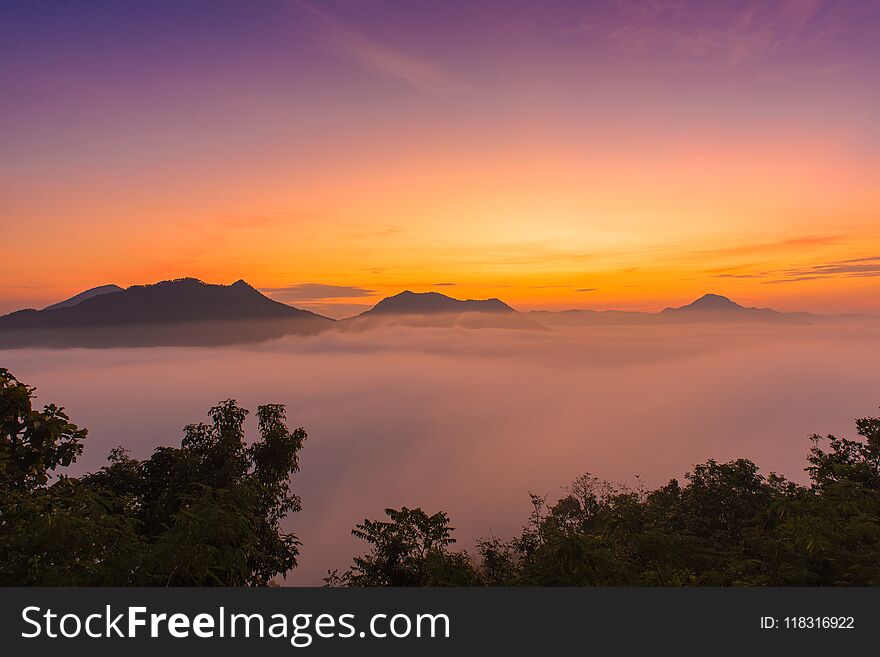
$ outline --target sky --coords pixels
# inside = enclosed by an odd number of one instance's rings
[[[0,312],[46,305],[98,284],[132,285],[185,276],[223,284],[243,278],[276,299],[336,316],[351,314],[403,289],[440,291],[460,298],[500,297],[518,309],[608,308],[654,310],[687,302],[706,292],[722,293],[742,303],[788,310],[880,313],[880,26],[880,2],[803,0],[720,3],[643,0],[626,2],[510,1],[463,2],[268,0],[0,1]]]

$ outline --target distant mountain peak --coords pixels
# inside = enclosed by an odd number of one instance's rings
[[[717,294],[709,293],[702,296],[690,303],[679,307],[671,307],[665,308],[662,312],[666,313],[675,312],[700,312],[704,311],[713,312],[742,311],[749,310],[733,301],[727,297]]]
[[[423,292],[414,292],[410,290],[405,290],[397,294],[383,299],[372,308],[362,314],[434,314],[449,313],[460,314],[466,312],[493,313],[515,313],[515,310],[497,298],[477,300],[472,299],[462,300],[456,299],[435,291]]]
[[[180,277],[178,278],[161,280],[154,283],[132,285],[128,290],[148,289],[157,290],[166,290],[170,288],[182,288],[187,287],[192,288],[210,285],[194,277]]]
[[[714,321],[735,322],[746,321],[769,322],[786,322],[795,323],[803,321],[803,319],[768,308],[760,308],[743,306],[722,295],[714,294],[705,294],[689,304],[680,307],[666,308],[659,314],[667,318],[676,318],[676,321]]]
[[[427,292],[417,293],[407,289],[402,291],[385,299],[391,299],[414,298],[421,297],[428,298],[432,297],[437,298],[444,297],[449,298],[442,294],[435,292]]]
[[[730,308],[734,307],[739,308],[743,307],[727,297],[719,294],[707,293],[686,306],[697,308],[696,307],[717,309],[720,308]]]
[[[109,326],[207,321],[283,319],[298,317],[317,317],[313,313],[271,300],[242,280],[230,285],[209,284],[195,278],[189,277],[161,281],[154,284],[135,285],[124,290],[115,286],[103,291],[89,290],[67,301],[42,311],[20,311],[0,318],[0,328],[20,329],[37,328],[104,327]]]
[[[99,286],[86,290],[67,299],[45,307],[43,310],[56,310],[73,306],[78,304],[88,299],[106,294],[124,291],[124,289],[114,284],[108,284]]]

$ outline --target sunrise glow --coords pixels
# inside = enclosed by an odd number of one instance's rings
[[[563,2],[542,13],[514,3],[347,3],[276,0],[258,2],[122,3],[101,11],[39,11],[36,3],[5,8],[0,26],[1,148],[0,202],[4,253],[0,311],[45,305],[92,286],[110,283],[126,286],[188,275],[223,284],[242,278],[279,300],[345,317],[403,289],[444,291],[458,297],[500,297],[518,309],[607,308],[657,309],[686,302],[705,292],[723,293],[745,304],[817,312],[880,312],[880,215],[877,48],[872,45],[878,9],[857,3],[773,2],[737,9],[689,2],[652,13],[651,5]]]

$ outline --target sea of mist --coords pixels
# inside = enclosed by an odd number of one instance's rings
[[[287,577],[286,584],[316,585],[330,568],[344,568],[364,546],[349,534],[356,522],[381,516],[384,507],[405,505],[449,512],[461,547],[470,548],[478,537],[515,535],[529,513],[529,491],[555,498],[572,479],[585,472],[620,483],[656,486],[708,459],[751,458],[762,467],[802,481],[810,433],[854,435],[853,419],[875,413],[879,405],[880,320],[799,326],[659,326],[586,327],[547,331],[382,326],[372,330],[286,338],[261,344],[222,348],[34,349],[0,351],[0,364],[37,389],[39,402],[64,404],[74,422],[89,429],[85,452],[70,474],[101,468],[111,447],[122,445],[138,458],[147,457],[157,445],[178,445],[184,424],[204,420],[209,406],[232,397],[253,411],[260,403],[277,402],[287,405],[289,422],[309,432],[295,484],[304,509],[286,522],[303,540],[301,566]],[[256,427],[252,415],[247,425],[252,437]]]

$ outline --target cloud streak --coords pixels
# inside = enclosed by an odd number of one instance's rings
[[[641,2],[621,3],[620,10],[611,16],[591,17],[569,32],[582,33],[605,39],[623,49],[636,52],[671,50],[692,57],[716,56],[732,65],[757,60],[789,44],[805,32],[811,20],[822,8],[823,0],[778,0],[771,2],[750,2],[722,4],[685,1],[674,3],[660,3],[647,0]]]
[[[359,287],[334,285],[315,283],[302,283],[282,287],[262,288],[260,291],[268,295],[275,300],[280,301],[321,301],[333,299],[347,299],[373,296],[377,293],[373,290]]]
[[[447,91],[456,85],[453,79],[438,65],[399,49],[376,40],[346,25],[341,21],[303,0],[294,0],[294,4],[302,8],[318,20],[325,26],[329,41],[335,49],[363,68],[376,75],[395,79],[421,91],[435,94]]]
[[[880,276],[880,256],[866,256],[864,257],[836,260],[824,263],[773,269],[758,269],[759,265],[755,264],[710,270],[706,272],[716,278],[739,279],[765,279],[758,282],[765,284],[781,284],[833,278],[867,278]],[[738,269],[752,269],[757,271],[742,272]]]
[[[794,268],[774,273],[780,277],[773,280],[764,281],[767,284],[789,283],[832,278],[863,278],[880,276],[880,256],[869,256],[859,258],[834,261],[829,263],[819,264],[801,268]]]

